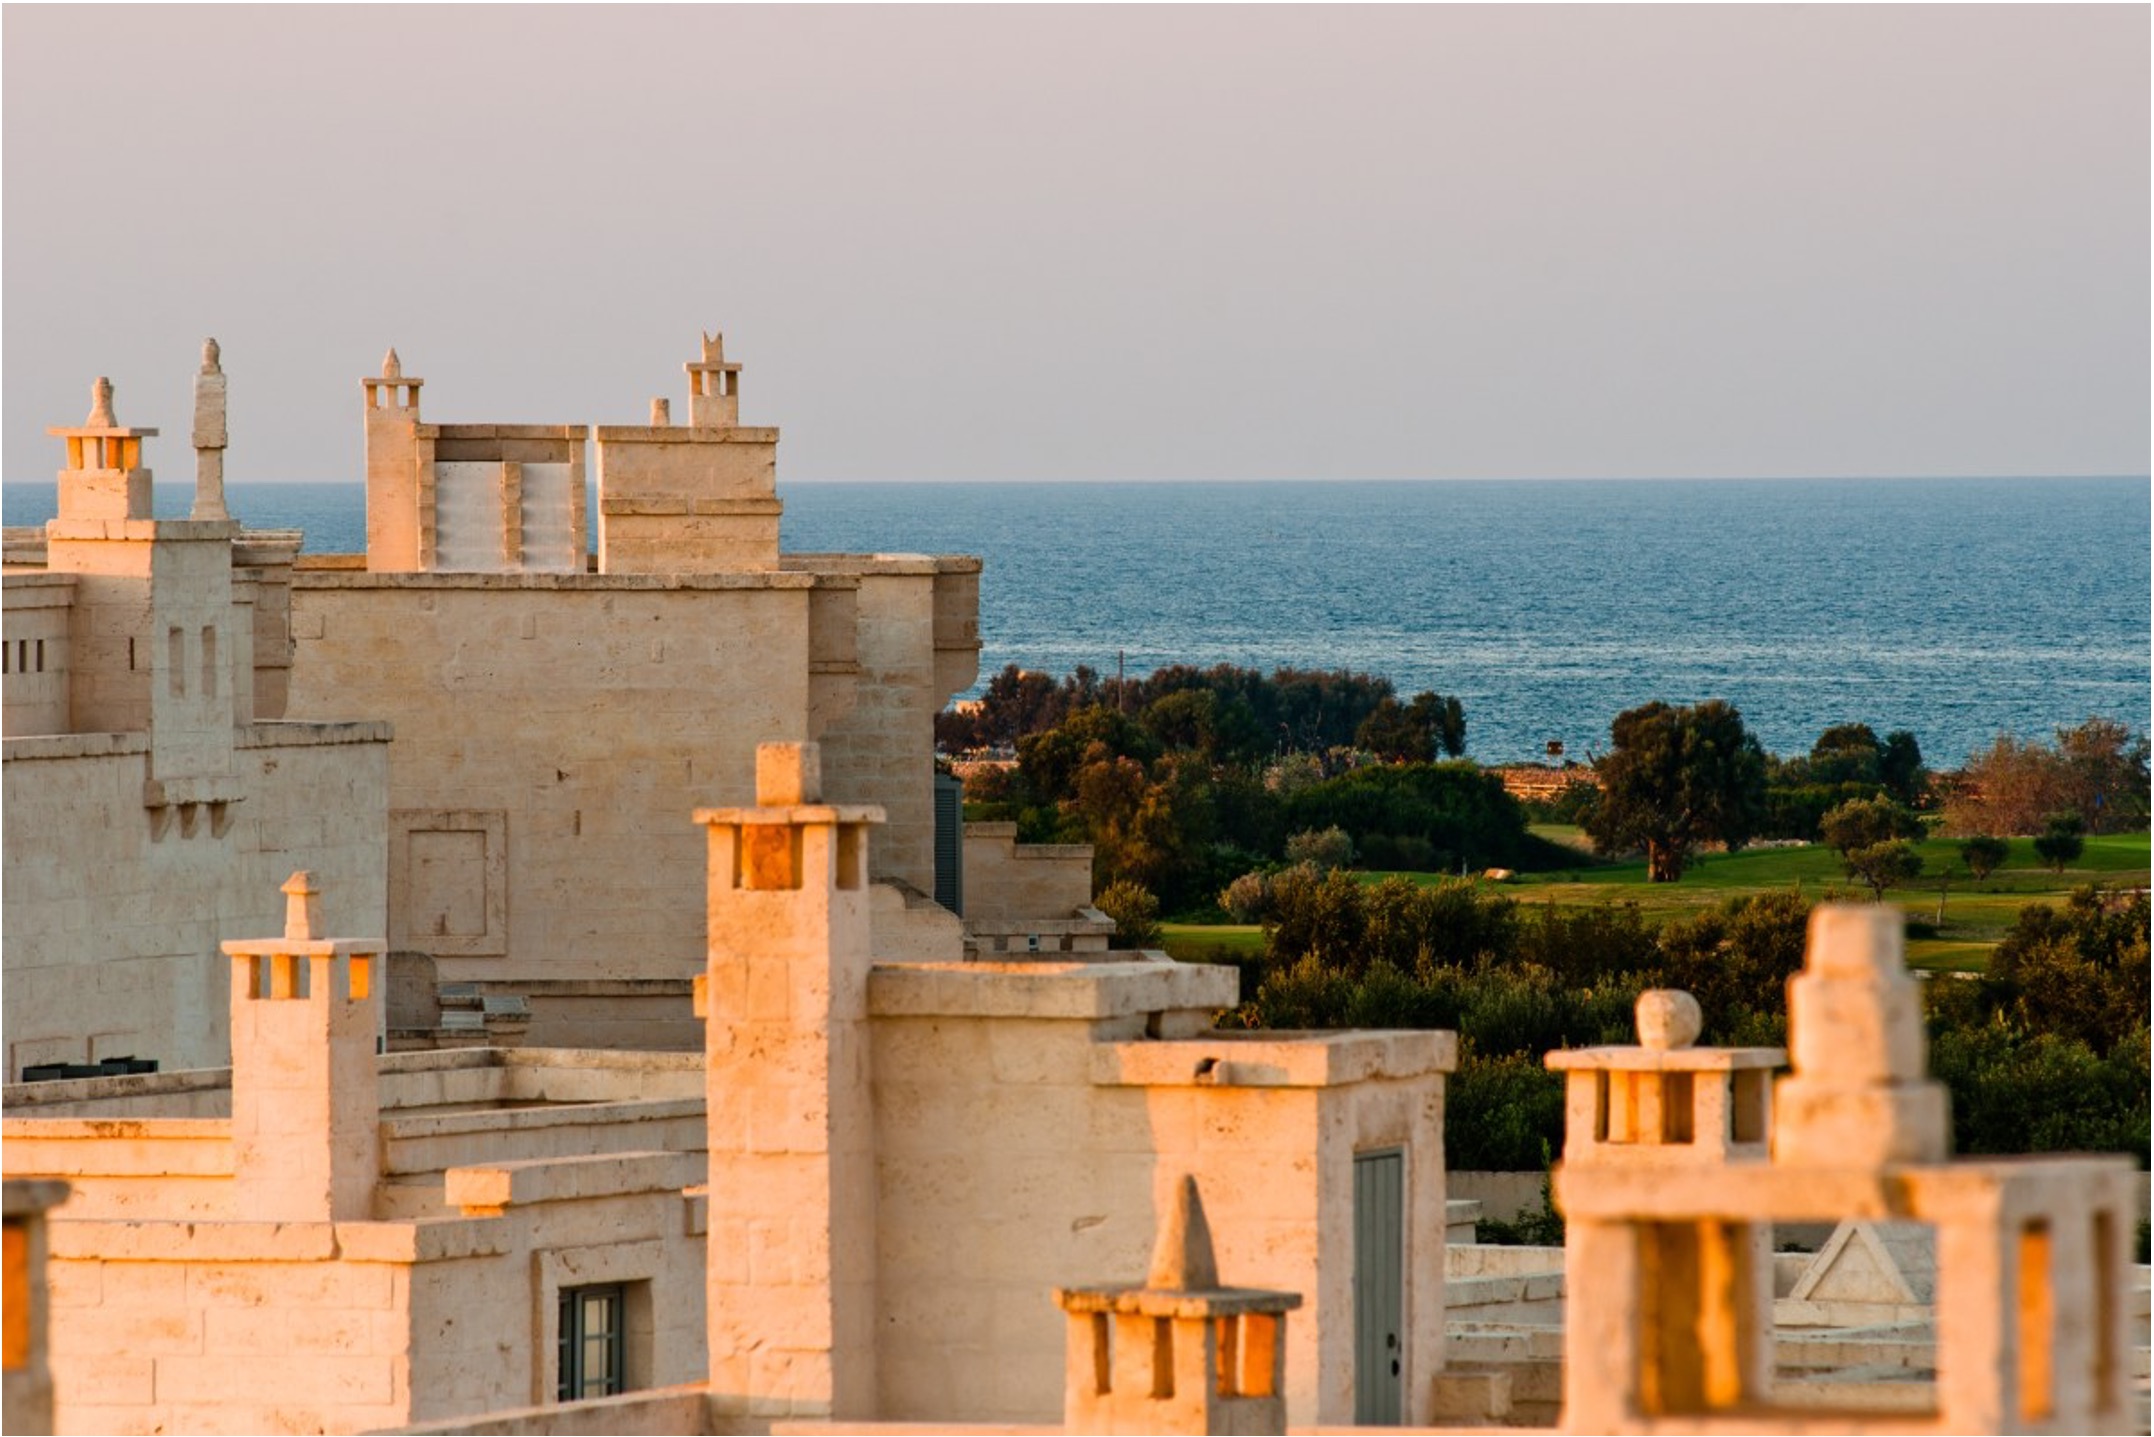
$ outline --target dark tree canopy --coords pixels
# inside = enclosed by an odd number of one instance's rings
[[[1744,727],[1739,711],[1724,701],[1714,699],[1686,709],[1656,701],[1617,716],[1612,726],[1613,750],[1596,764],[1604,792],[1587,819],[1587,830],[1603,853],[1644,849],[1652,882],[1677,881],[1700,845],[1716,841],[1736,849],[1753,837],[1764,814],[1765,762],[1764,751]]]
[[[1889,795],[1902,804],[1912,807],[1922,800],[1927,784],[1927,776],[1920,747],[1915,735],[1911,731],[1899,730],[1887,735],[1879,752],[1878,779]]]
[[[1923,834],[1922,822],[1914,813],[1888,798],[1850,800],[1824,815],[1820,825],[1824,842],[1846,856],[1855,850],[1894,841],[1919,839]]]
[[[2008,845],[2004,839],[1988,835],[1972,835],[1960,845],[1960,856],[1975,879],[1984,880],[2003,863],[2008,853]]]
[[[1383,698],[1355,732],[1355,745],[1382,758],[1399,762],[1430,762],[1440,755],[1456,758],[1464,753],[1466,721],[1460,700],[1424,691],[1403,706],[1391,697]]]

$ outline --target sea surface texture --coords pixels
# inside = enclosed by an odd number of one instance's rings
[[[794,484],[782,488],[788,551],[964,552],[982,556],[982,681],[1008,662],[1061,675],[1079,664],[1137,675],[1169,663],[1347,668],[1389,676],[1403,696],[1428,688],[1463,700],[1471,755],[1486,763],[1539,758],[1553,739],[1575,758],[1606,750],[1610,719],[1644,701],[1731,700],[1770,750],[1796,754],[1837,721],[1914,731],[1933,766],[1953,766],[2004,730],[2035,738],[2098,713],[2146,729],[2149,704],[2149,483],[2131,478],[1791,481],[1291,482],[1231,484]],[[355,484],[233,485],[231,510],[253,527],[304,527],[309,552],[351,552],[363,547],[363,488]],[[6,485],[5,523],[41,524],[53,511],[52,485]],[[159,512],[185,513],[188,485],[162,485]]]

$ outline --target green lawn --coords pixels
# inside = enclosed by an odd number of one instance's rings
[[[1215,961],[1221,950],[1238,957],[1259,957],[1265,948],[1261,927],[1254,925],[1163,923],[1163,946],[1171,956],[1184,961]]]
[[[2060,874],[2052,874],[2034,855],[2031,838],[2012,839],[2004,865],[1978,884],[1965,872],[1955,839],[1930,839],[1917,846],[1925,861],[1925,875],[1884,895],[1918,921],[1936,927],[1936,936],[1910,939],[1909,960],[1914,967],[1981,972],[1994,945],[2011,929],[2021,909],[2039,901],[2060,905],[2074,888],[2091,883],[2107,887],[2148,888],[2151,849],[2147,832],[2089,837],[2080,860]],[[1570,908],[1606,902],[1636,902],[1649,920],[1660,921],[1717,905],[1732,897],[1794,888],[1813,897],[1869,898],[1868,889],[1847,878],[1837,854],[1820,844],[1705,855],[1674,884],[1648,884],[1643,858],[1600,865],[1582,850],[1577,869],[1519,875],[1499,886],[1521,902],[1551,902]],[[1532,831],[1554,842],[1580,848],[1584,836],[1575,827],[1537,824]],[[1444,881],[1441,875],[1410,873],[1399,875],[1424,886]],[[1939,923],[1940,875],[1952,874]],[[1369,872],[1371,882],[1390,875]]]

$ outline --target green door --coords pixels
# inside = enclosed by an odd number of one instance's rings
[[[1357,1154],[1354,1161],[1355,1424],[1360,1425],[1397,1425],[1402,1419],[1404,1335],[1404,1154],[1399,1148]]]

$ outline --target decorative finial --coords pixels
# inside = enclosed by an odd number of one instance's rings
[[[1666,1051],[1691,1047],[1702,1030],[1702,1012],[1695,998],[1684,990],[1654,989],[1641,992],[1634,1007],[1636,1030],[1640,1046],[1653,1050]]]
[[[1179,1180],[1173,1205],[1163,1214],[1147,1280],[1148,1288],[1170,1291],[1210,1291],[1220,1288],[1217,1264],[1208,1224],[1193,1174],[1184,1174]]]
[[[203,342],[202,351],[201,372],[205,374],[221,373],[221,349],[217,341],[212,336]]]
[[[311,873],[305,869],[294,872],[280,889],[287,897],[285,939],[295,941],[311,941],[320,927],[319,890],[314,886]]]
[[[702,335],[702,359],[704,363],[723,363],[723,345],[722,331],[715,334],[706,333]]]
[[[113,388],[109,378],[100,375],[93,384],[93,406],[84,426],[90,428],[118,428],[112,406]]]
[[[399,357],[395,349],[392,347],[387,350],[382,367],[382,378],[393,379],[401,378],[401,365]]]
[[[655,397],[651,400],[649,423],[651,427],[670,427],[670,404],[668,399],[661,397]]]

